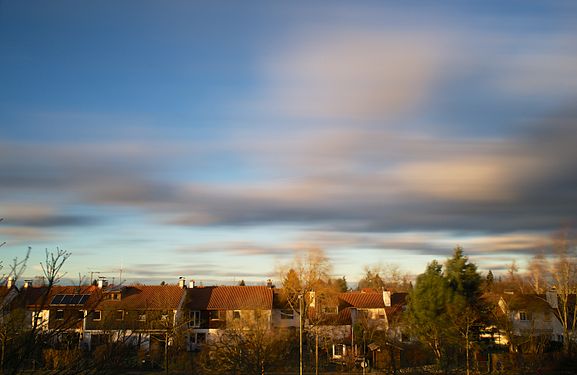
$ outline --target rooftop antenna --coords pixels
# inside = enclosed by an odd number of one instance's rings
[[[121,263],[119,271],[119,284],[122,284],[123,282],[122,276],[123,270],[123,258],[121,258]]]
[[[94,271],[89,269],[90,271],[90,282],[91,284],[95,281],[93,277],[95,273],[96,274],[101,275],[101,271]],[[101,276],[98,277],[101,278]]]

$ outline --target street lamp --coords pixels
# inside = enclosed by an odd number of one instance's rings
[[[303,375],[303,346],[302,325],[302,305],[303,295],[301,294],[300,293],[298,297],[299,301],[299,371],[300,375]]]

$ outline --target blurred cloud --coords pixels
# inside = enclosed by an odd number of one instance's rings
[[[295,37],[274,56],[269,57],[265,69],[268,73],[267,96],[272,99],[266,102],[267,107],[295,117],[314,118],[339,118],[365,120],[394,117],[408,110],[413,110],[427,95],[433,84],[439,77],[443,59],[450,47],[446,35],[437,35],[433,32],[420,34],[403,33],[396,34],[377,29],[363,29],[342,26],[331,30],[311,30]]]

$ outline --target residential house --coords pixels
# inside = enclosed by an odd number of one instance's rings
[[[536,351],[543,350],[544,346],[550,343],[556,343],[561,344],[563,341],[563,327],[557,315],[557,297],[555,292],[544,294],[522,294],[510,292],[506,292],[498,299],[498,305],[503,318],[500,329],[495,338],[496,343],[510,346],[512,350]]]
[[[406,304],[407,293],[392,293],[386,290],[381,292],[369,289],[359,291],[342,293],[338,295],[339,303],[339,312],[350,318],[350,338],[349,342],[342,342],[338,344],[343,349],[334,350],[338,346],[333,344],[333,358],[340,358],[347,350],[347,345],[357,355],[367,356],[369,349],[372,353],[373,361],[377,360],[377,351],[380,351],[382,343],[391,341],[391,339],[402,340],[402,327],[400,323],[400,318]]]
[[[83,337],[85,317],[92,311],[99,301],[100,295],[97,286],[65,286],[55,285],[50,287],[44,286],[34,287],[29,284],[25,284],[21,291],[22,299],[26,302],[26,306],[29,316],[29,324],[49,338],[55,346],[77,347]]]
[[[147,351],[152,344],[173,340],[182,324],[179,319],[179,312],[183,303],[186,289],[183,284],[177,285],[143,285],[139,284],[126,286],[107,285],[103,282],[99,286],[100,292],[100,299],[83,321],[83,343],[88,349],[111,341],[121,341]]]
[[[188,333],[188,350],[198,350],[204,342],[216,339],[224,329],[250,329],[256,327],[272,328],[273,290],[270,286],[214,286],[212,287],[193,287],[186,290],[186,301],[183,307],[183,315],[187,317]]]

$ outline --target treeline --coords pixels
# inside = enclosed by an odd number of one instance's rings
[[[523,273],[514,261],[506,274],[495,277],[492,271],[482,274],[460,246],[455,248],[451,257],[442,262],[433,259],[415,280],[394,265],[367,266],[356,290],[381,292],[386,289],[406,296],[401,310],[386,318],[386,326],[372,325],[369,319],[360,319],[350,327],[350,353],[339,364],[350,371],[361,371],[358,363],[367,363],[374,354],[374,346],[386,352],[387,370],[396,374],[401,367],[410,368],[416,373],[431,371],[481,373],[502,370],[491,363],[496,354],[509,358],[507,371],[531,373],[527,367],[544,372],[575,358],[577,315],[575,296],[577,289],[577,257],[575,243],[565,232],[555,237],[548,255],[541,253],[530,259]],[[183,330],[187,323],[186,317],[167,328],[163,351],[157,365],[200,374],[264,374],[279,368],[293,370],[299,363],[310,371],[335,370],[335,363],[330,361],[330,334],[325,328],[329,323],[325,316],[317,313],[310,301],[311,295],[318,301],[329,301],[340,293],[351,291],[345,278],[334,278],[329,259],[321,248],[301,253],[279,270],[279,299],[294,311],[298,311],[303,318],[297,329],[275,332],[257,321],[251,326],[227,327],[216,341],[204,343],[201,353],[187,352]],[[95,373],[114,370],[115,365],[140,367],[147,359],[121,342],[111,343],[92,356],[76,347],[55,347],[50,343],[65,330],[47,332],[36,319],[30,320],[28,329],[23,326],[21,312],[8,311],[3,307],[0,322],[0,364],[3,373],[18,373],[35,369],[50,355],[52,365],[62,373]],[[563,331],[563,338],[558,348],[543,335],[532,332],[518,332],[513,323],[514,315],[501,304],[503,296],[530,295],[546,300],[546,293],[555,293],[556,303],[550,306]],[[58,250],[46,253],[42,268],[49,287],[57,283],[62,276],[61,270],[71,253]],[[28,260],[29,250],[21,260],[16,259],[7,266],[4,281],[11,277],[14,282],[23,274]],[[555,353],[556,362],[550,362],[550,353]]]

